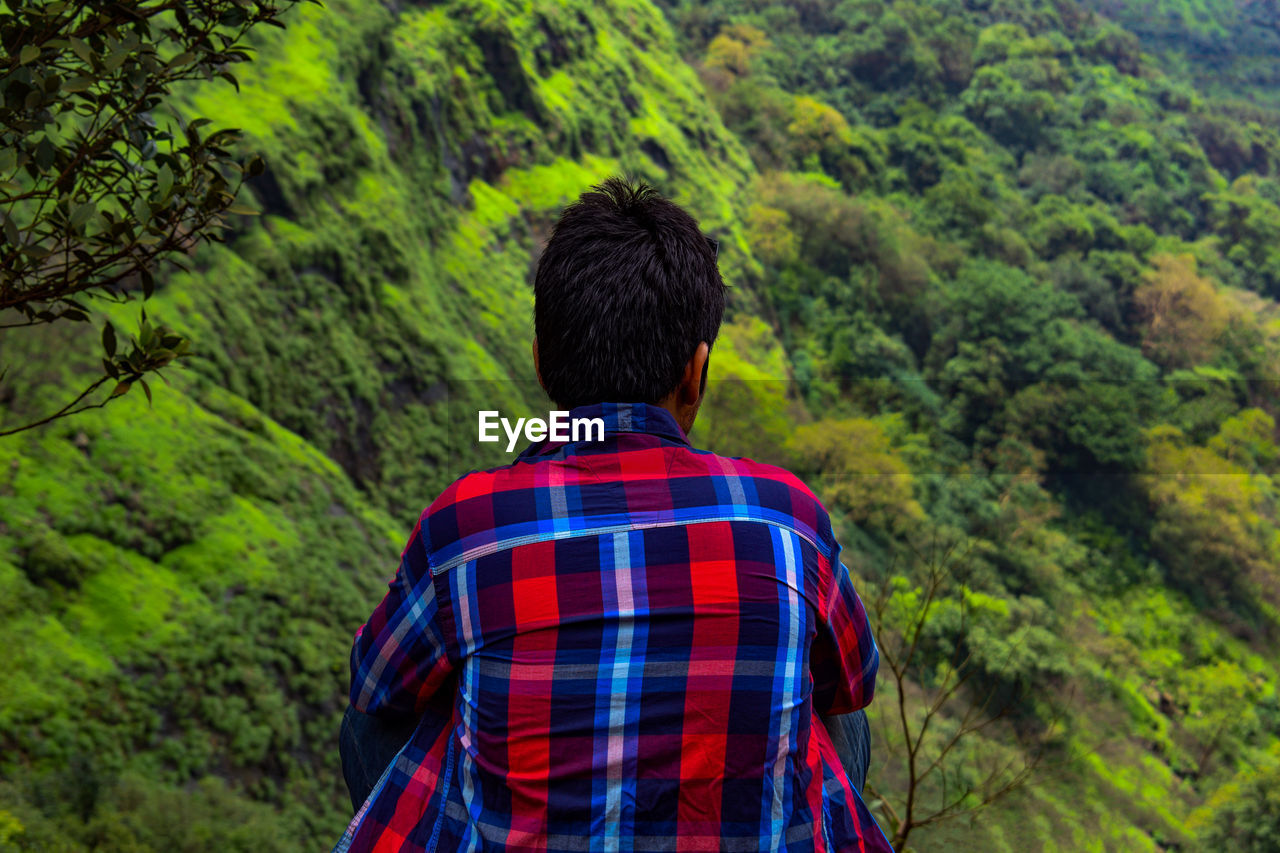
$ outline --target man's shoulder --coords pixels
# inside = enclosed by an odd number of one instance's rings
[[[470,471],[453,480],[426,508],[421,515],[420,523],[425,527],[430,519],[461,504],[480,504],[493,501],[497,496],[519,489],[529,489],[535,487],[535,479],[528,463],[518,461],[509,464],[487,469]]]
[[[692,451],[702,457],[710,476],[735,479],[751,483],[751,490],[743,489],[743,497],[761,509],[790,516],[801,526],[808,529],[823,551],[828,551],[834,543],[829,515],[823,503],[806,483],[786,468],[744,457],[726,457],[706,451]]]
[[[796,500],[813,503],[821,507],[821,502],[809,487],[797,476],[786,468],[745,457],[735,457],[723,456],[706,450],[690,449],[689,454],[696,461],[695,465],[705,468],[707,475],[713,477],[748,478],[758,484],[769,484],[787,490]]]
[[[422,514],[419,524],[435,546],[443,546],[446,542],[483,536],[485,528],[506,528],[510,534],[523,524],[536,525],[556,502],[538,496],[548,489],[621,488],[629,500],[661,480],[670,481],[663,498],[669,510],[695,510],[698,503],[732,517],[736,512],[792,526],[829,556],[834,545],[829,516],[821,501],[799,477],[782,467],[743,457],[729,457],[694,448],[669,446],[645,449],[643,456],[618,465],[616,456],[607,463],[576,457],[569,463],[558,457],[533,457],[495,468],[468,472],[450,483]]]

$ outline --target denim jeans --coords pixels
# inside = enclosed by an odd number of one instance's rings
[[[343,719],[339,736],[339,746],[344,776],[351,798],[354,812],[360,808],[388,766],[412,735],[418,721],[412,718],[385,719],[364,714],[348,707]],[[862,710],[849,714],[822,718],[835,747],[838,756],[855,790],[861,792],[866,780],[870,755],[870,730],[865,714]]]
[[[353,805],[353,812],[360,808],[387,767],[412,736],[417,724],[416,718],[383,718],[364,714],[348,706],[343,718],[339,735],[339,749],[344,777]]]
[[[870,761],[870,730],[865,711],[861,710],[848,714],[822,717],[838,756],[855,790],[860,794],[865,785]]]

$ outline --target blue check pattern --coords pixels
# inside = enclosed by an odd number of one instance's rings
[[[604,441],[534,444],[511,465],[462,477],[421,515],[385,598],[359,632],[353,649],[351,702],[362,713],[420,718],[416,731],[350,824],[338,851],[502,850],[507,851],[721,850],[890,851],[889,845],[842,768],[818,714],[850,713],[872,701],[878,657],[863,607],[841,562],[826,511],[803,483],[779,468],[693,449],[669,413],[653,406],[610,404],[574,410],[571,416],[604,418]]]

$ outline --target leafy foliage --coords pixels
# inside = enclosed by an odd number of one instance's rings
[[[1204,843],[1216,849],[1231,849],[1251,853],[1267,853],[1280,849],[1280,821],[1277,817],[1280,812],[1280,773],[1274,766],[1255,776],[1247,776],[1227,786],[1221,796],[1215,798],[1216,808],[1210,825],[1204,836]]]
[[[238,86],[228,66],[250,59],[243,40],[257,24],[282,26],[279,17],[295,1],[250,3],[225,0],[169,3],[9,3],[0,20],[0,217],[4,241],[0,245],[0,311],[13,318],[0,330],[63,321],[89,322],[89,308],[76,298],[87,295],[123,301],[135,289],[151,297],[158,263],[188,254],[201,239],[216,239],[233,205],[241,174],[253,177],[264,169],[260,159],[240,165],[229,150],[236,138],[236,130],[203,131],[210,118],[162,118],[173,88],[187,81],[220,77]],[[121,395],[144,376],[187,354],[186,341],[166,328],[155,334],[144,318],[131,355],[117,359],[114,330],[108,323],[103,329],[104,377],[52,417],[66,416],[80,400],[110,378],[117,381],[107,401]]]

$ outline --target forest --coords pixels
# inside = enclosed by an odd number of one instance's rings
[[[8,641],[0,677],[0,851],[266,851],[328,848],[350,816],[336,748],[352,635],[382,595],[413,521],[449,481],[491,459],[474,446],[475,410],[545,411],[530,361],[533,265],[560,209],[590,185],[623,172],[647,180],[692,211],[715,239],[731,298],[694,444],[791,467],[828,506],[882,651],[867,802],[899,851],[1280,851],[1280,64],[1280,6],[1273,0],[446,0],[389,4],[328,0],[289,9],[283,27],[255,30],[235,87],[219,80],[183,83],[166,109],[243,131],[238,147],[262,157],[220,241],[158,271],[145,313],[190,340],[191,354],[141,394],[0,439],[0,624]],[[0,331],[0,429],[47,415],[99,372],[98,327],[136,328],[140,300],[89,303],[96,321]]]

